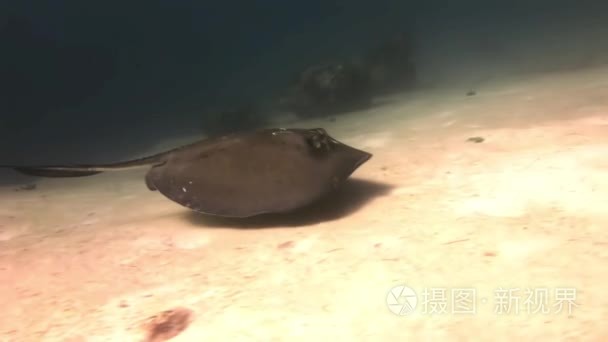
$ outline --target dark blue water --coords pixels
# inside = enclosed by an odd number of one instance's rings
[[[300,1],[129,1],[5,1],[0,4],[1,79],[0,112],[0,160],[4,163],[70,162],[76,159],[121,159],[127,150],[144,150],[162,140],[201,132],[206,110],[250,102],[263,102],[278,96],[295,73],[309,65],[328,60],[349,59],[398,32],[406,32],[414,42],[413,54],[419,79],[430,84],[465,84],[484,77],[501,77],[505,73],[549,71],[603,62],[607,56],[608,6],[600,1],[407,1],[388,0]]]

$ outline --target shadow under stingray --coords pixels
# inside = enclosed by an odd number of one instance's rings
[[[185,218],[194,224],[202,226],[224,228],[247,229],[255,229],[279,227],[293,227],[304,226],[337,219],[349,215],[362,207],[372,198],[386,194],[393,187],[387,184],[358,179],[350,179],[338,189],[311,205],[289,213],[273,214],[267,214],[246,218],[228,218],[206,215],[192,211],[185,212]]]

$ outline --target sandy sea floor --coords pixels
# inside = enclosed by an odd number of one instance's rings
[[[296,124],[301,127],[325,127],[335,138],[375,154],[340,192],[313,208],[286,218],[239,221],[208,219],[190,212],[146,188],[142,178],[145,170],[106,174],[88,178],[34,180],[37,188],[28,190],[5,184],[0,190],[0,341],[144,341],[157,322],[157,332],[163,328],[162,311],[171,323],[188,327],[171,341],[262,341],[332,339],[372,341],[410,340],[417,341],[607,340],[608,298],[603,290],[608,272],[608,67],[514,77],[478,85],[476,96],[464,96],[468,90],[461,87],[439,87],[391,99],[369,111]],[[418,297],[403,297],[387,306],[394,286],[409,286]],[[413,313],[395,314],[406,302],[411,304],[418,299]],[[471,137],[483,137],[483,142],[467,141]],[[148,341],[163,341],[162,334]]]

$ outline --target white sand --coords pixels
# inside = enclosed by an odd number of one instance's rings
[[[422,340],[574,340],[599,341],[607,339],[608,298],[603,287],[608,268],[608,95],[608,67],[523,77],[481,85],[476,96],[465,97],[466,88],[433,89],[396,99],[368,112],[338,117],[336,123],[322,120],[300,123],[302,127],[324,126],[337,139],[372,152],[375,156],[355,173],[355,180],[331,206],[311,211],[289,220],[251,221],[244,228],[272,226],[268,229],[238,229],[237,222],[209,220],[193,214],[145,188],[142,171],[108,174],[88,178],[42,180],[34,191],[15,191],[12,185],[0,189],[0,302],[4,311],[0,320],[0,341],[139,341],[145,336],[142,324],[147,318],[165,310],[184,306],[194,312],[192,324],[173,341],[367,340],[371,341]],[[418,292],[418,306],[414,314],[399,317],[388,309],[386,299],[391,287],[404,284]],[[477,292],[476,314],[466,315],[452,312],[450,289],[473,288]],[[447,312],[436,316],[423,312],[423,289],[446,289]],[[496,288],[520,289],[519,313],[496,314]],[[527,313],[523,289],[549,290],[548,313]],[[576,289],[576,304],[571,313],[554,311],[560,289]],[[483,143],[466,142],[473,135],[485,138]]]

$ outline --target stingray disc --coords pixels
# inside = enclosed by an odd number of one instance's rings
[[[371,154],[346,145],[332,138],[322,129],[267,129],[248,133],[241,133],[205,140],[176,150],[166,155],[162,163],[152,167],[146,177],[146,183],[151,190],[157,190],[165,196],[179,204],[201,213],[230,217],[245,217],[268,213],[288,212],[310,204],[340,185],[362,164],[370,158]]]

